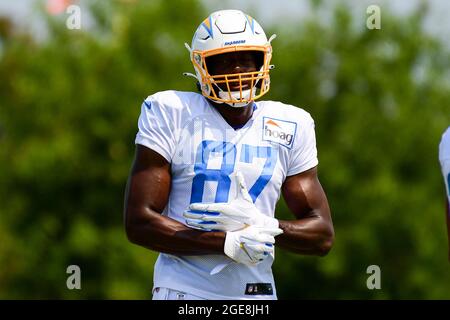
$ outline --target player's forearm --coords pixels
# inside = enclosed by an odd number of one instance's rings
[[[225,233],[221,232],[204,232],[192,229],[175,220],[162,215],[149,209],[145,209],[145,213],[133,216],[138,216],[141,218],[127,219],[126,224],[126,230],[128,238],[131,242],[155,251],[171,254],[180,255],[194,255],[223,254],[225,237]]]
[[[334,238],[334,232],[332,224],[319,217],[310,217],[308,218],[289,221],[283,220],[279,220],[279,224],[284,233],[276,237],[276,245],[293,252],[306,255],[315,255],[324,256],[330,251]]]

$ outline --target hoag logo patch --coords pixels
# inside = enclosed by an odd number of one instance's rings
[[[267,117],[263,117],[263,140],[278,143],[288,148],[292,148],[297,127],[297,124],[294,122]]]

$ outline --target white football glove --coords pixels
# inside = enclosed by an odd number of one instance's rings
[[[255,265],[261,262],[269,256],[273,256],[275,239],[274,237],[282,232],[282,230],[278,228],[265,228],[253,226],[250,226],[238,231],[230,231],[226,233],[224,249],[224,253],[233,260],[238,263],[242,263],[248,265]]]
[[[194,203],[189,206],[189,210],[185,211],[182,215],[186,218],[186,222],[189,226],[206,231],[234,231],[239,230],[248,226],[255,226],[273,228],[278,228],[279,224],[278,220],[261,213],[254,204],[247,190],[244,179],[241,173],[236,172],[237,192],[235,199],[228,203]]]

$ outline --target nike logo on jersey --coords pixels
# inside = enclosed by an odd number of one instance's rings
[[[277,143],[289,148],[292,148],[297,127],[297,124],[294,122],[272,118],[267,117],[263,117],[263,140]]]

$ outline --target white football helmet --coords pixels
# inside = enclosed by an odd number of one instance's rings
[[[213,13],[200,24],[193,37],[191,46],[185,43],[195,70],[195,75],[190,73],[183,73],[197,79],[203,96],[218,103],[225,103],[234,107],[241,107],[259,98],[269,91],[270,83],[269,71],[274,66],[269,64],[272,56],[272,48],[270,43],[277,35],[272,35],[268,41],[264,31],[256,20],[239,10],[221,10]],[[264,57],[262,65],[259,71],[228,74],[210,75],[206,63],[206,57],[237,51],[257,51],[262,53]],[[243,90],[242,85],[243,81],[252,83],[249,89]],[[237,83],[240,91],[230,91],[231,86],[236,88]]]

